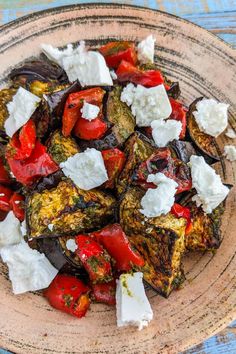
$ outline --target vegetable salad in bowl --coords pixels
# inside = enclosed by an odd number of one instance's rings
[[[182,263],[182,257],[190,251],[212,251],[217,249],[221,242],[221,218],[224,211],[224,203],[232,186],[224,184],[213,165],[224,158],[217,148],[217,137],[226,131],[227,138],[235,138],[235,133],[228,125],[228,105],[208,97],[199,97],[187,108],[179,99],[181,91],[179,83],[170,81],[158,68],[158,62],[154,63],[155,38],[151,35],[137,44],[127,41],[108,42],[98,49],[87,48],[84,41],[76,45],[69,44],[63,49],[56,48],[49,44],[42,44],[42,54],[40,58],[33,59],[12,70],[9,76],[9,86],[0,91],[0,252],[3,263],[7,264],[14,294],[41,290],[51,306],[79,318],[84,316],[94,301],[116,307],[118,327],[130,325],[143,329],[153,319],[153,312],[145,292],[144,284],[151,287],[161,296],[168,297],[173,290],[180,288],[185,278]],[[236,160],[236,146],[226,145],[224,156],[231,161]]]

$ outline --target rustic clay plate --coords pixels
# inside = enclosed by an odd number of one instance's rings
[[[224,238],[220,248],[216,254],[190,254],[185,261],[185,270],[187,279],[182,289],[171,294],[168,300],[156,295],[152,290],[148,290],[148,295],[154,311],[154,319],[148,328],[140,332],[132,328],[117,329],[114,308],[101,305],[93,305],[85,318],[78,320],[51,308],[42,296],[38,294],[12,295],[5,266],[0,265],[0,346],[18,353],[116,353],[176,353],[202,341],[220,330],[236,317],[236,234],[235,187],[227,200],[222,228]],[[236,74],[235,70],[236,58],[234,50],[213,35],[195,25],[174,16],[161,12],[121,5],[93,5],[87,5],[62,7],[34,14],[23,18],[2,27],[0,41],[0,76],[2,80],[13,66],[28,57],[39,54],[39,47],[42,42],[60,46],[83,39],[94,45],[102,43],[108,39],[120,39],[139,40],[151,33],[156,37],[156,60],[161,68],[172,80],[180,80],[183,100],[187,105],[198,96],[212,97],[230,104],[230,124],[236,128]],[[219,168],[226,182],[231,183],[235,182],[236,164],[226,163]],[[220,149],[227,140],[224,136],[219,141]]]

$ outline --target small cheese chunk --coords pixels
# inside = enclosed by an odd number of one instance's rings
[[[155,142],[158,147],[164,147],[171,141],[175,139],[178,140],[182,129],[182,125],[180,121],[170,119],[165,121],[157,120],[152,121],[151,125],[152,131],[152,136]]]
[[[117,78],[117,75],[114,70],[110,70],[110,74],[112,79],[115,80],[117,80],[118,76]]]
[[[54,226],[55,225],[51,223],[47,225],[48,229],[51,231],[53,230]]]
[[[142,281],[143,275],[140,271],[132,274],[122,274],[117,282],[116,297],[117,321],[117,327],[130,326],[136,326],[140,330],[147,326],[149,322],[153,319],[153,312],[144,290],[143,282]]]
[[[70,239],[66,241],[66,247],[69,251],[74,252],[75,252],[78,247],[74,239]]]
[[[138,44],[137,48],[138,52],[138,60],[142,63],[149,63],[149,62],[153,63],[154,61],[154,47],[156,39],[152,36],[154,35],[150,35],[148,36]]]
[[[162,173],[158,173],[156,174],[152,174],[148,175],[147,182],[151,182],[157,185],[156,189],[149,188],[141,200],[141,205],[143,209],[140,210],[141,213],[147,217],[156,217],[168,213],[173,205],[175,200],[174,198],[178,184],[174,180],[167,177]]]
[[[165,89],[164,85],[160,85],[150,88],[146,88],[140,84],[136,87],[132,84],[128,84],[123,90],[121,96],[121,101],[124,102],[129,106],[131,106],[132,113],[136,118],[136,124],[140,127],[150,126],[152,121],[156,120],[165,119],[169,117],[172,111],[169,99]]]
[[[226,136],[232,139],[236,138],[236,134],[234,130],[232,128],[228,128],[225,134]]]
[[[4,220],[0,222],[0,248],[6,246],[19,243],[21,241],[22,237],[20,226],[20,222],[15,216],[13,212],[14,211],[10,211]]]
[[[196,121],[201,131],[202,131],[211,136],[216,137],[220,135],[226,128],[228,124],[228,116],[227,112],[229,105],[224,103],[220,103],[213,99],[205,99],[205,98],[197,102],[196,107],[196,111],[193,112]]]
[[[27,243],[23,240],[18,244],[5,247],[0,250],[0,254],[2,258],[3,262],[7,263],[9,270],[9,277],[12,283],[13,290],[14,294],[20,294],[29,291],[34,291],[43,289],[49,286],[51,282],[57,274],[58,270],[52,266],[48,260],[45,255],[40,253],[36,250],[31,249]]]
[[[107,85],[109,86],[113,85],[112,79],[104,58],[99,52],[93,51],[87,51],[85,47],[85,42],[81,41],[79,45],[75,48],[73,48],[72,44],[68,44],[64,50],[59,50],[59,49],[47,44],[42,44],[41,47],[45,55],[51,60],[52,60],[61,66],[65,71],[67,75],[70,82],[72,82],[78,79],[81,85],[84,86],[100,85],[101,86]]]
[[[224,155],[227,157],[225,158],[232,162],[236,160],[236,146],[231,145],[228,145],[224,146]]]
[[[78,153],[73,156],[68,158],[66,161],[61,163],[60,166],[62,168],[63,172],[67,177],[71,178],[76,185],[80,188],[84,190],[88,190],[92,189],[101,185],[108,180],[108,175],[104,163],[101,152],[93,148],[87,148],[84,152]]]
[[[7,104],[7,108],[9,113],[9,117],[5,121],[4,125],[6,133],[8,136],[12,137],[14,133],[24,125],[29,120],[36,109],[39,102],[40,102],[40,98],[28,91],[21,87],[17,91],[15,95],[13,96],[13,100]]]
[[[82,118],[86,119],[90,121],[94,119],[98,116],[100,109],[98,106],[84,102],[82,109],[81,107]]]
[[[229,189],[225,186],[223,184],[219,175],[217,175],[214,169],[207,164],[202,156],[192,155],[189,163],[191,170],[192,180],[192,184],[198,193],[191,199],[195,201],[198,207],[201,206],[205,213],[210,213],[225,199],[229,192]]]

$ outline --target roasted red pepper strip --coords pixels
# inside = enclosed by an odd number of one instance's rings
[[[92,285],[92,298],[97,302],[105,303],[109,305],[115,305],[116,303],[115,292],[116,294],[116,285],[115,280],[112,280],[112,281],[108,283],[104,283],[96,284]]]
[[[114,188],[116,180],[118,177],[124,166],[126,158],[125,153],[118,149],[119,148],[115,148],[113,149],[103,150],[102,153],[103,158],[109,179],[105,184],[104,187],[107,188]]]
[[[13,192],[8,188],[4,186],[0,185],[0,211],[7,212],[11,210],[11,207],[10,200]]]
[[[85,100],[88,103],[96,105],[101,108],[103,98],[105,93],[106,92],[99,87],[89,89],[78,92],[72,93],[68,96],[65,106],[62,121],[62,132],[65,137],[70,135],[78,119],[86,120],[82,118],[81,109]],[[76,134],[82,133],[78,127],[76,129]],[[100,113],[99,118],[101,121],[102,117],[102,113]],[[87,120],[88,124],[94,122],[94,120],[90,121]]]
[[[24,196],[23,196],[18,193],[17,194],[15,191],[10,200],[11,209],[13,210],[14,214],[21,222],[24,220],[25,216],[24,202],[25,200]]]
[[[107,124],[103,121],[101,113],[100,115],[96,118],[90,121],[86,119],[82,118],[78,118],[78,119],[75,125],[74,131],[73,131],[75,136],[79,137],[81,139],[87,140],[100,139],[105,133],[107,129]]]
[[[21,129],[19,133],[15,133],[10,141],[8,145],[7,152],[7,156],[8,156],[15,159],[16,160],[23,160],[29,157],[30,157],[31,154],[35,146],[36,138],[36,130],[34,122],[30,119]]]
[[[11,183],[11,179],[9,174],[6,168],[5,167],[2,157],[0,157],[0,183],[6,184],[10,184]]]
[[[75,252],[77,254],[89,275],[89,277],[92,283],[107,282],[112,279],[112,272],[110,260],[110,257],[102,247],[102,246],[95,241],[89,236],[85,235],[79,235],[74,238],[78,247]]]
[[[97,242],[101,244],[107,251],[112,258],[116,261],[115,266],[117,270],[122,271],[130,271],[134,266],[139,267],[144,266],[144,260],[138,252],[133,249],[127,237],[119,224],[112,224],[114,225],[109,225],[101,230],[96,232],[91,233],[91,237],[95,238]]]
[[[118,42],[110,42],[106,44],[99,49],[100,52],[104,57],[108,66],[111,68],[117,68],[121,61],[124,60],[127,62],[131,63],[132,65],[136,65],[137,61],[137,56],[134,43],[126,41],[120,41]]]
[[[135,84],[139,84],[146,87],[153,87],[162,84],[164,84],[164,78],[159,70],[150,70],[144,71],[123,60],[120,64],[116,72],[118,79],[120,82],[124,82],[128,81],[133,83]]]
[[[89,295],[89,289],[82,281],[75,277],[66,275],[58,274],[54,279],[48,288],[44,292],[44,294],[51,306],[57,309],[79,318],[84,317],[90,305]]]
[[[29,158],[24,160],[16,160],[12,158],[8,157],[7,159],[11,170],[17,180],[21,183],[25,185],[29,185],[33,183],[37,178],[47,176],[55,172],[59,169],[58,165],[54,162],[46,150],[46,147],[37,140],[35,146],[35,148]]]
[[[172,158],[170,150],[167,148],[159,148],[157,152],[151,155],[149,159],[140,164],[140,165],[136,172],[134,179],[134,184],[141,185],[144,189],[151,188],[156,188],[156,184],[146,182],[148,175],[154,173],[162,172],[168,177],[174,180],[178,183],[177,194],[186,191],[190,190],[192,188],[192,184],[189,167],[181,160]]]
[[[187,221],[186,230],[185,228],[185,233],[186,235],[190,232],[192,228],[191,213],[189,208],[188,207],[184,207],[177,203],[174,203],[174,204],[171,209],[171,213],[177,217],[179,218],[182,217],[186,219]]]
[[[170,97],[169,98],[172,108],[172,112],[169,118],[172,119],[179,121],[182,123],[182,129],[180,135],[180,139],[184,139],[186,132],[186,110],[181,103],[177,101]]]

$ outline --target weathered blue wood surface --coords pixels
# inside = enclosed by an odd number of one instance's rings
[[[124,1],[116,0],[115,3],[124,3],[147,7],[164,11],[180,16],[201,26],[212,32],[236,48],[236,0],[148,0],[134,0]],[[53,7],[78,3],[87,3],[96,2],[96,0],[79,1],[63,0],[0,0],[0,24],[6,23],[24,15],[37,11]],[[207,340],[203,343],[187,351],[183,354],[236,354],[236,321],[218,334]],[[0,348],[0,354],[4,354],[9,353]],[[104,3],[113,1],[103,1]]]

